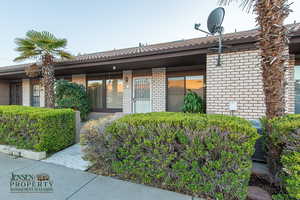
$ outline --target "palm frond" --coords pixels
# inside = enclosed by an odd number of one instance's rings
[[[226,5],[224,6],[228,5],[233,2],[240,2],[240,6],[241,8],[247,10],[245,11],[250,12],[252,7],[254,4],[256,0],[218,0],[218,4],[221,5]]]
[[[32,51],[28,51],[21,53],[21,55],[15,58],[14,61],[18,62],[30,59],[34,59],[39,57],[40,56],[40,52],[34,51],[34,50]]]
[[[33,30],[31,30],[26,33],[26,37],[24,38],[16,38],[15,41],[17,47],[15,50],[21,53],[20,56],[15,59],[15,61],[19,61],[28,59],[37,58],[41,58],[45,55],[51,55],[54,57],[56,56],[60,58],[70,58],[72,57],[70,53],[64,51],[64,47],[65,48],[67,44],[67,40],[65,39],[56,38],[52,33],[45,31],[40,32]]]
[[[66,59],[70,59],[74,57],[69,53],[69,52],[61,50],[58,50],[57,53],[58,56],[63,59],[65,58]]]

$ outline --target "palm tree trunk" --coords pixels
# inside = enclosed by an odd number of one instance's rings
[[[45,106],[48,108],[53,108],[55,107],[54,90],[55,77],[53,63],[53,57],[50,55],[45,55],[43,58],[42,77],[42,83],[45,89]]]
[[[262,67],[263,87],[265,96],[266,114],[267,119],[283,116],[285,112],[285,62],[288,62],[288,56],[286,55],[287,43],[287,30],[284,25],[284,21],[290,12],[289,7],[287,4],[287,0],[257,0],[255,6],[255,11],[258,15],[256,19],[260,29],[259,44],[261,51],[262,59],[261,63]],[[273,174],[277,174],[278,168],[278,164],[275,160],[279,160],[281,150],[269,144],[268,147],[268,154],[269,159],[268,163]],[[273,134],[270,125],[267,129],[269,134]]]

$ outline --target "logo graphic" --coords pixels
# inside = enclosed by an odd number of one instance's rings
[[[13,193],[48,193],[53,192],[53,181],[51,180],[49,175],[45,173],[35,175],[31,174],[14,174],[13,172],[11,177],[10,184],[10,191]]]

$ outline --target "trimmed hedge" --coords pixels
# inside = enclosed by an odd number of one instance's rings
[[[247,194],[248,184],[250,178],[251,164],[251,157],[254,152],[255,141],[259,137],[256,131],[248,121],[237,117],[217,115],[191,114],[180,113],[153,113],[128,115],[120,119],[113,122],[109,120],[102,120],[102,124],[97,126],[92,126],[82,137],[82,144],[84,144],[85,158],[93,163],[96,170],[100,170],[102,174],[116,174],[122,178],[130,179],[134,181],[196,196],[224,200],[245,199]]]
[[[85,86],[75,83],[64,80],[57,80],[55,84],[55,102],[57,106],[57,108],[71,108],[80,111],[80,116],[83,121],[87,120],[88,115],[91,109],[91,107]]]
[[[279,176],[282,180],[282,185],[283,191],[287,194],[277,195],[276,199],[300,199],[300,114],[294,114],[278,118],[273,119],[268,121],[272,130],[271,134],[266,135],[268,143],[273,146],[277,148],[281,154],[278,158],[272,158],[274,163],[278,163],[281,170],[279,173]],[[266,122],[264,119],[264,124],[266,127]]]
[[[6,144],[16,146],[17,148],[28,149],[39,151],[54,152],[58,151],[74,143],[75,139],[75,115],[73,110],[69,109],[53,109],[39,108],[20,106],[0,106],[0,144]]]

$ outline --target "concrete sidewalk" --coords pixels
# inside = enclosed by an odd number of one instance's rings
[[[9,155],[0,154],[0,199],[7,200],[154,200],[192,200],[192,197],[168,191],[142,185],[119,180],[108,177],[98,176],[94,174],[49,163],[24,159],[20,158],[15,159]],[[53,193],[10,193],[10,181],[12,174],[12,172],[16,174],[36,174],[47,173],[54,182]]]

